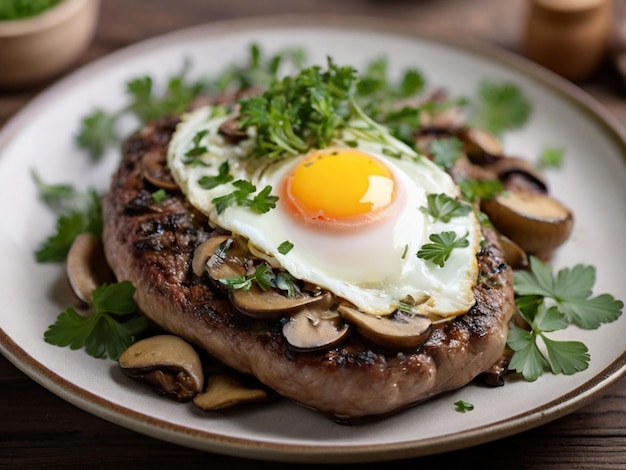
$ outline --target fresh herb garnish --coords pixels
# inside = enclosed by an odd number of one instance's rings
[[[288,241],[284,241],[278,246],[277,251],[281,254],[285,255],[290,252],[294,245],[292,242]]]
[[[157,204],[162,202],[167,199],[168,194],[167,193],[164,188],[161,188],[156,191],[152,193],[152,197],[153,201],[157,203]]]
[[[254,197],[250,197],[256,190],[256,186],[250,182],[245,180],[237,180],[231,184],[237,188],[233,192],[214,198],[212,201],[219,215],[229,206],[235,205],[249,208],[255,212],[261,214],[266,212],[275,207],[278,197],[270,194],[272,187],[268,185],[256,195]]]
[[[99,195],[93,189],[83,193],[77,192],[72,186],[64,184],[56,185],[45,184],[37,174],[33,172],[33,177],[38,189],[40,198],[58,215],[55,233],[47,238],[36,251],[35,256],[37,262],[64,262],[74,239],[81,232],[88,232],[98,237],[102,235],[102,213]]]
[[[305,152],[311,148],[323,148],[329,145],[338,130],[346,126],[347,120],[351,113],[350,101],[356,80],[356,71],[350,66],[338,67],[329,57],[327,70],[315,66],[304,69],[297,75],[287,77],[280,81],[275,81],[265,93],[240,100],[239,126],[244,130],[252,126],[256,128],[255,147],[252,154],[257,157],[271,158],[286,154],[296,155]]]
[[[455,407],[455,411],[456,411],[460,413],[463,413],[474,410],[474,405],[464,400],[459,400],[454,403]]]
[[[425,213],[430,215],[433,219],[448,223],[452,218],[467,215],[472,209],[470,205],[463,201],[454,198],[444,193],[439,193],[437,194],[431,194],[427,195],[427,207],[421,207],[420,210]]]
[[[206,146],[200,145],[201,140],[208,134],[208,129],[203,129],[195,134],[192,140],[192,148],[188,150],[185,154],[185,156],[190,157],[197,157],[207,152],[208,151]]]
[[[232,175],[229,174],[229,165],[228,161],[223,161],[218,170],[218,174],[213,176],[202,176],[198,181],[198,185],[202,188],[207,190],[212,189],[220,185],[225,184],[230,182],[234,179]]]
[[[532,110],[531,102],[520,87],[512,83],[500,83],[484,80],[479,85],[474,108],[474,114],[470,120],[470,125],[474,127],[483,128],[490,131],[496,135],[501,135],[506,131],[518,129],[524,126],[530,117]]]
[[[563,162],[564,150],[561,148],[547,147],[542,150],[539,159],[536,165],[537,169],[541,171],[548,168],[560,168]]]
[[[256,267],[254,273],[228,278],[220,279],[220,282],[232,290],[249,290],[255,284],[259,286],[264,292],[273,287],[286,292],[289,297],[297,296],[300,292],[295,280],[289,273],[281,271],[277,275],[267,263],[263,263]]]
[[[555,374],[570,375],[588,368],[590,357],[587,347],[583,343],[576,341],[560,341],[550,338],[547,334],[566,328],[572,323],[584,329],[594,329],[605,323],[614,321],[621,315],[624,304],[607,293],[592,298],[592,288],[595,282],[595,267],[577,264],[573,269],[563,268],[554,276],[549,265],[534,257],[530,257],[530,271],[516,271],[514,286],[517,297],[516,303],[522,317],[530,327],[528,331],[515,325],[511,327],[506,343],[514,352],[509,364],[509,369],[518,372],[528,381],[534,381],[548,370]]]
[[[135,337],[149,326],[148,318],[137,312],[137,308],[133,300],[135,289],[129,281],[124,281],[119,283],[105,284],[93,290],[93,314],[86,316],[81,315],[74,309],[70,308],[59,314],[54,324],[50,325],[44,335],[45,342],[62,347],[69,347],[74,350],[84,347],[87,353],[93,357],[100,358],[108,357],[115,360],[135,341]]]
[[[18,20],[36,16],[50,9],[58,4],[61,0],[2,0],[0,3],[0,21],[7,21]]]
[[[432,155],[435,162],[441,167],[445,169],[450,169],[461,156],[463,151],[463,143],[458,137],[450,137],[448,138],[442,138],[434,139],[429,146],[428,150]]]
[[[443,267],[450,256],[454,248],[463,248],[469,246],[468,234],[467,233],[462,237],[457,237],[457,234],[453,231],[445,231],[437,234],[432,234],[428,237],[431,243],[424,244],[417,253],[417,257],[422,259],[429,260],[438,266]]]
[[[492,179],[485,180],[473,179],[466,179],[458,182],[458,185],[465,199],[471,203],[481,200],[489,200],[491,199],[504,190],[504,185],[500,180]]]
[[[111,145],[115,144],[119,139],[118,133],[116,129],[116,122],[117,116],[114,114],[110,114],[101,109],[97,109],[82,118],[80,130],[76,137],[76,142],[79,147],[87,151],[93,159],[99,159]]]

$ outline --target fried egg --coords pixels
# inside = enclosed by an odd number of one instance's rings
[[[480,228],[473,210],[444,222],[436,219],[425,211],[428,194],[445,194],[454,198],[459,197],[459,189],[444,170],[373,123],[356,121],[327,148],[310,150],[307,154],[268,159],[248,157],[255,141],[252,128],[248,137],[234,144],[219,133],[219,128],[230,116],[215,111],[219,108],[204,107],[183,116],[169,145],[168,163],[173,175],[189,202],[209,218],[210,223],[247,239],[252,252],[266,260],[271,266],[285,269],[295,278],[315,284],[350,302],[363,311],[375,315],[389,315],[410,299],[418,313],[436,317],[451,317],[467,312],[475,302],[473,293],[478,271],[476,256],[481,240]],[[256,187],[256,194],[268,186],[278,199],[274,208],[264,213],[257,213],[249,207],[234,204],[217,208],[214,199],[230,194],[238,188],[232,184],[239,180],[248,181]],[[429,241],[431,235],[450,231],[469,240],[468,246],[453,249],[443,267],[416,254]],[[202,185],[203,177],[216,178],[224,168],[227,161],[230,182],[213,185]],[[286,241],[293,247],[288,251],[278,249]]]

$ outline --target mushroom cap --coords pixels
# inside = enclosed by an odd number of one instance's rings
[[[420,346],[429,336],[432,328],[432,321],[425,316],[397,311],[389,316],[376,316],[365,313],[347,304],[341,304],[338,308],[340,314],[349,322],[356,326],[362,336],[377,344],[388,347],[413,348]]]
[[[508,191],[488,200],[482,201],[481,208],[487,214],[497,230],[510,239],[527,253],[532,254],[550,253],[568,239],[573,229],[573,213],[559,201],[543,193],[528,191]]]
[[[190,399],[202,390],[204,375],[200,357],[194,348],[188,343],[175,335],[157,335],[136,342],[124,351],[118,360],[119,367],[129,376],[147,381],[157,387],[162,393],[174,396],[181,401]]]

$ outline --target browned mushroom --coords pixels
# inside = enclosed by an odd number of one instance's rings
[[[528,257],[526,252],[517,244],[507,237],[501,234],[499,234],[498,240],[503,251],[508,264],[514,269],[526,269],[528,266]]]
[[[502,158],[487,166],[489,170],[493,171],[504,184],[507,190],[536,190],[542,192],[547,192],[547,183],[543,175],[534,167],[532,163],[525,159],[517,157]]]
[[[573,215],[571,211],[557,200],[543,193],[523,191],[506,191],[489,200],[482,201],[481,208],[487,214],[497,230],[517,244],[521,249],[530,254],[536,254],[549,253],[566,241],[570,236],[573,226]]]
[[[129,347],[119,358],[118,363],[123,372],[133,378],[148,382],[163,394],[181,401],[188,401],[201,392],[204,380],[204,375],[199,355],[191,345],[180,338],[172,335],[158,335],[138,341]]]
[[[315,351],[326,348],[331,348],[339,344],[346,338],[350,331],[349,324],[343,322],[341,317],[336,310],[331,310],[332,297],[328,294],[325,299],[313,305],[307,306],[290,317],[289,321],[284,324],[282,331],[283,335],[291,347],[297,350],[311,351]]]
[[[192,268],[195,274],[201,276],[206,272],[213,281],[216,281],[216,287],[221,288],[225,288],[219,281],[224,279],[243,276],[247,273],[246,260],[249,253],[242,244],[240,239],[225,235],[219,235],[210,238],[198,246],[195,251],[192,261]]]
[[[155,186],[170,191],[174,191],[178,189],[178,185],[174,180],[170,172],[166,166],[166,161],[163,155],[158,152],[152,151],[145,154],[142,159],[143,175],[145,179]]]
[[[230,299],[234,306],[241,312],[254,318],[267,320],[280,318],[306,306],[312,306],[318,303],[324,303],[327,298],[330,294],[313,295],[303,292],[301,292],[293,296],[286,295],[277,289],[272,288],[264,291],[255,284],[248,289],[233,289],[230,293]]]
[[[206,411],[215,410],[219,410],[232,407],[239,404],[263,401],[269,397],[267,393],[264,389],[246,387],[229,375],[219,374],[208,377],[206,390],[202,393],[193,398],[193,403],[201,409]]]
[[[425,316],[398,311],[388,316],[377,316],[365,313],[352,306],[342,303],[338,308],[339,312],[344,319],[355,326],[362,336],[377,344],[390,347],[407,348],[414,348],[419,346],[429,337],[432,327],[432,321]]]
[[[502,157],[503,151],[502,145],[498,137],[484,129],[476,128],[467,128],[458,134],[464,144],[464,149],[469,159],[475,164],[484,165],[499,161]]]
[[[68,253],[66,264],[66,273],[69,283],[76,298],[78,307],[85,308],[91,303],[93,290],[100,285],[106,282],[113,282],[115,277],[106,260],[105,257],[101,240],[91,233],[85,232],[75,237]]]

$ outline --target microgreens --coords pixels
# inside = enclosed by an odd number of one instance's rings
[[[430,243],[423,245],[417,253],[417,257],[422,259],[429,260],[438,266],[443,267],[450,256],[454,248],[463,248],[469,246],[468,234],[467,233],[462,237],[458,237],[454,231],[445,231],[437,234],[431,234],[429,237]]]
[[[145,330],[149,324],[148,318],[138,312],[133,299],[135,289],[129,281],[124,281],[119,283],[105,284],[93,290],[93,314],[84,317],[71,307],[59,314],[54,324],[50,325],[44,335],[45,342],[62,347],[68,346],[74,350],[84,347],[88,354],[97,358],[109,357],[115,360],[120,356],[123,351],[135,341],[136,336]]]

